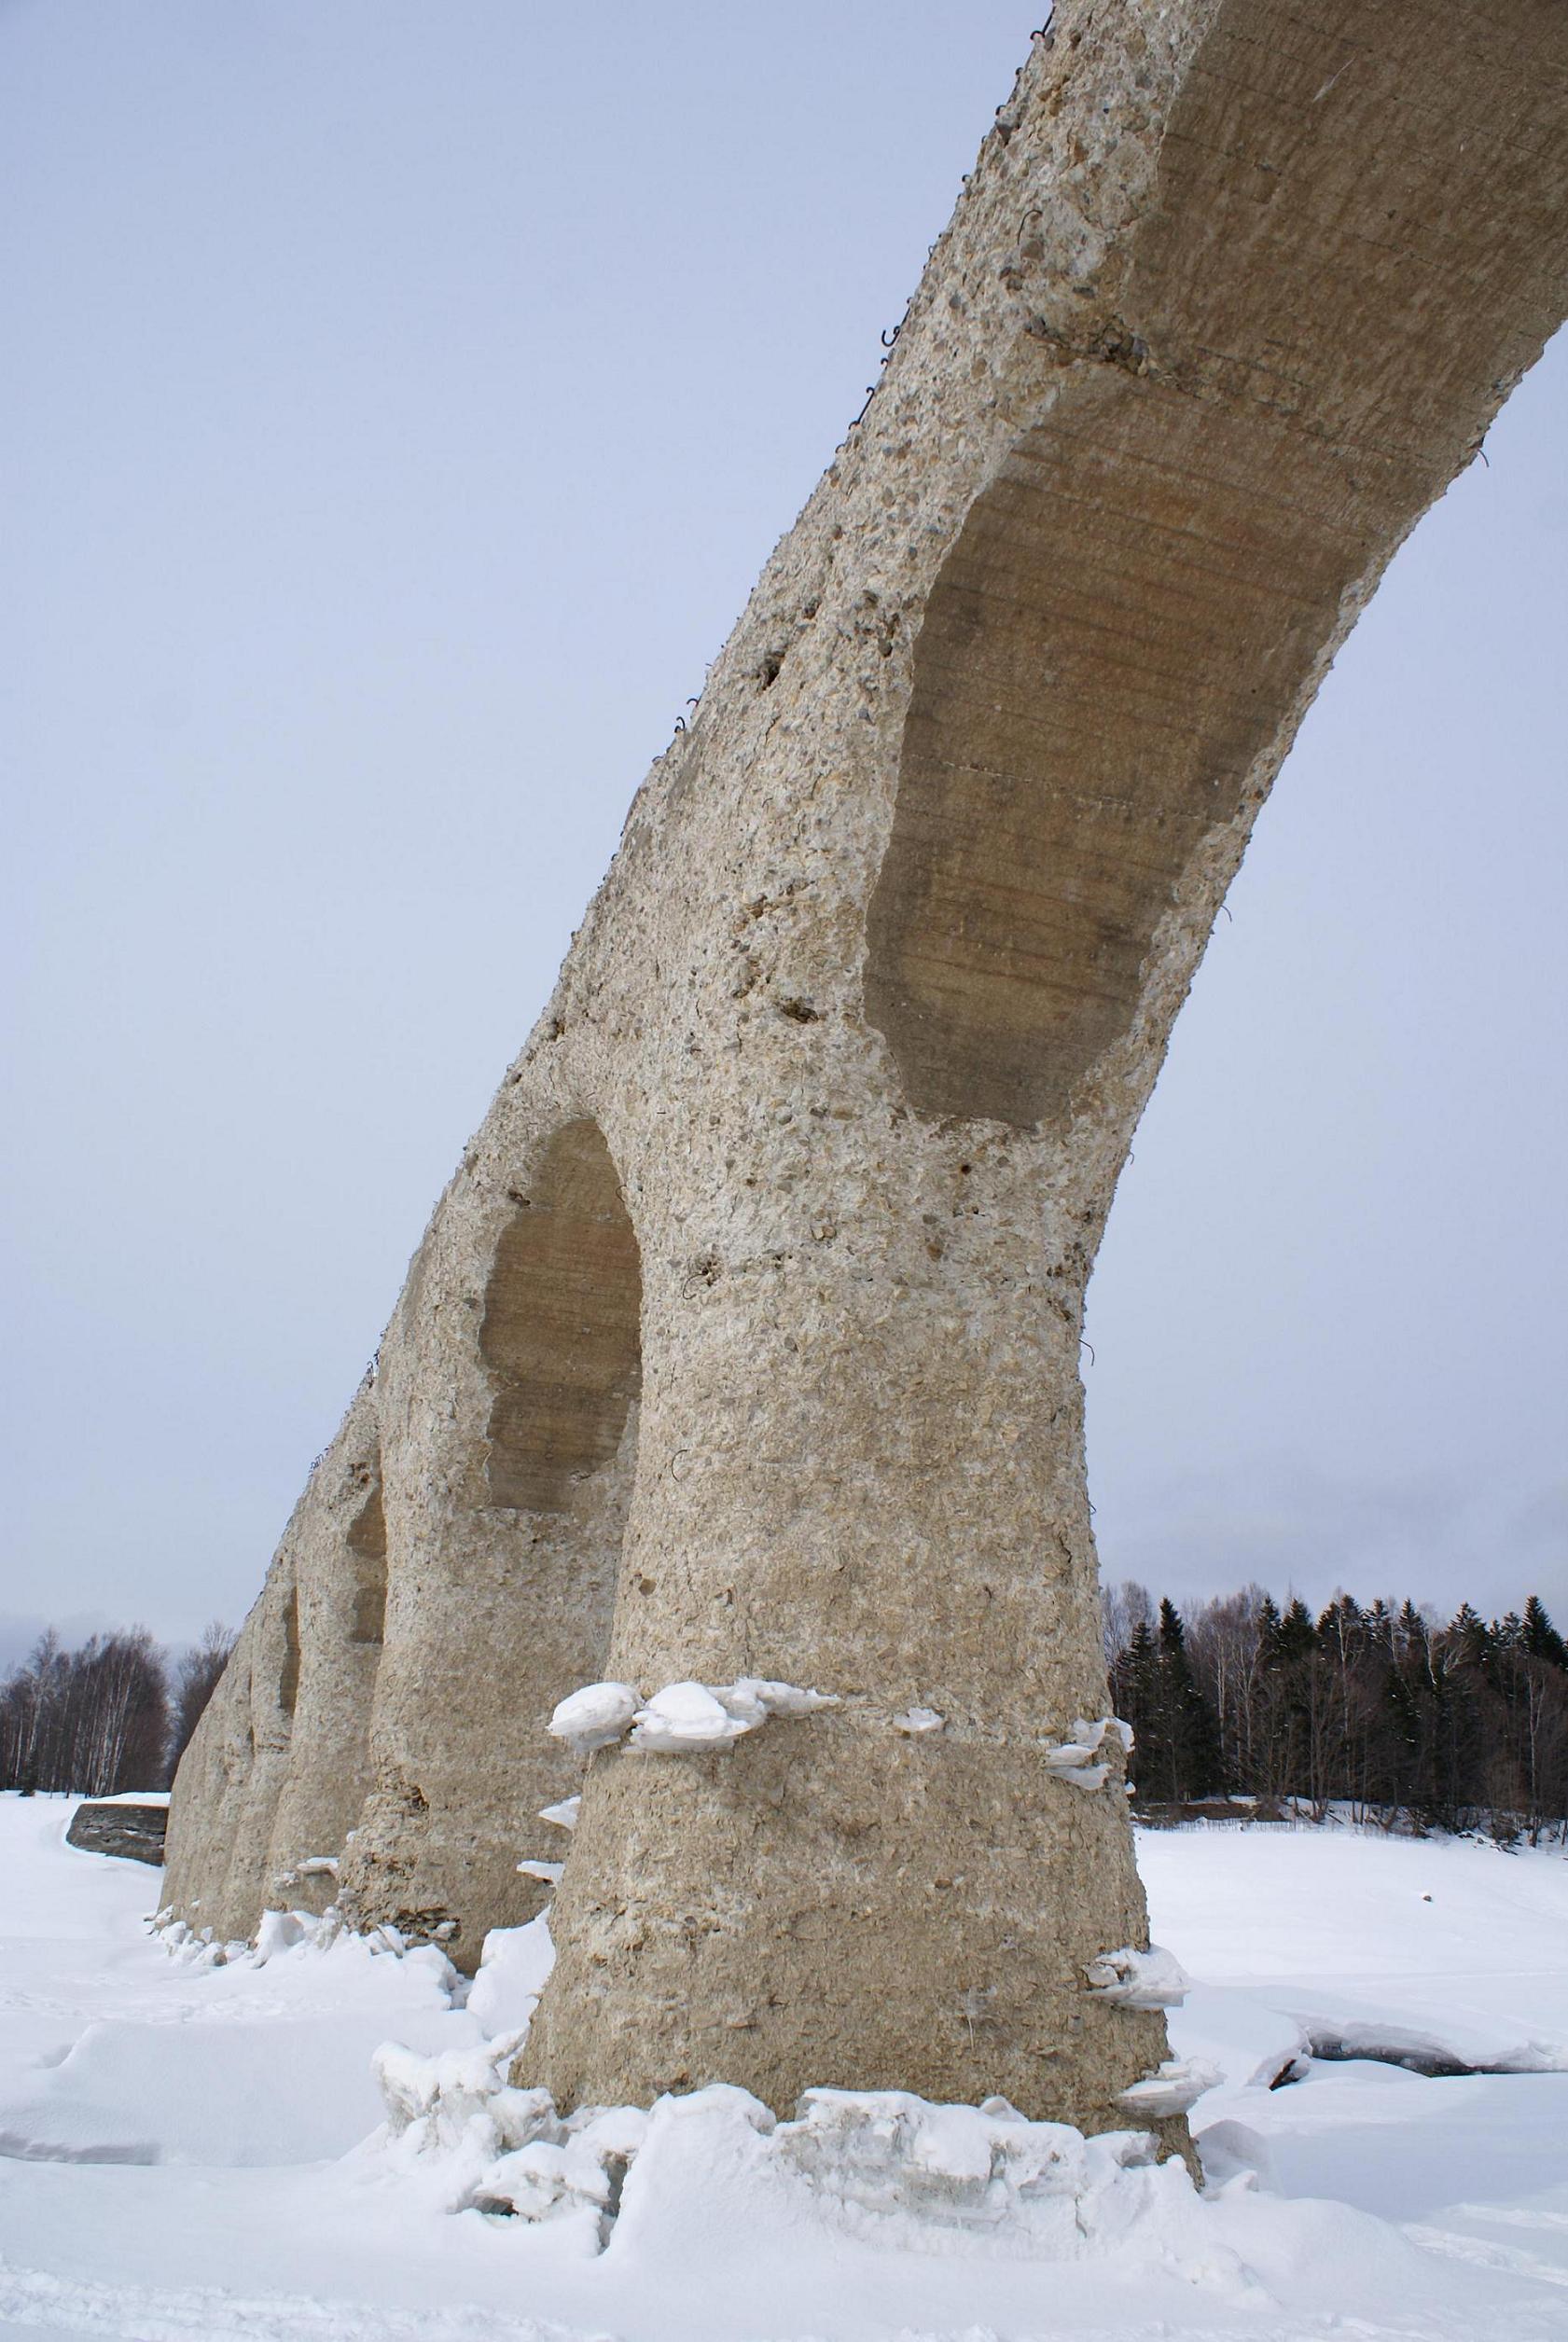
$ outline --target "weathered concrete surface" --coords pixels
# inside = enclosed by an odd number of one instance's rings
[[[1146,1940],[1119,1775],[1089,1791],[1050,1773],[1040,1744],[1104,1707],[1077,1369],[1083,1294],[1122,1161],[1218,905],[1300,716],[1395,547],[1459,467],[1563,310],[1568,201],[1568,9],[1550,0],[1433,10],[1426,1],[1064,0],[1002,111],[906,318],[876,397],[765,573],[689,727],[654,768],[549,1005],[436,1212],[362,1400],[378,1435],[388,1599],[369,1743],[373,1785],[342,1865],[350,1913],[449,1937],[470,1966],[487,1927],[526,1917],[540,1893],[513,1866],[565,1845],[534,1813],[577,1773],[543,1725],[578,1682],[775,1677],[837,1693],[841,1705],[701,1757],[594,1756],[552,1923],[561,1953],[522,2069],[565,2101],[616,2101],[723,2078],[786,2109],[807,2084],[904,2087],[1103,2127],[1126,2119],[1116,2095],[1164,2055],[1163,2019],[1091,1999],[1083,1968],[1099,1950]],[[308,1492],[175,1792],[176,1904],[221,1896],[226,1926],[252,1926],[306,1733],[282,1714],[290,1615],[303,1623],[298,1701],[314,1683],[312,1583],[330,1508]],[[894,1720],[919,1705],[945,1727],[912,1739]]]
[[[120,1799],[85,1801],[77,1807],[66,1833],[67,1843],[82,1850],[141,1862],[156,1866],[162,1865],[169,1808],[160,1801],[140,1804]]]

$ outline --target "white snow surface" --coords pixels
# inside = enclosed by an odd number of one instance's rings
[[[494,1934],[466,1992],[439,1951],[374,1947],[305,1915],[277,1915],[257,1952],[154,1936],[144,1923],[159,1884],[146,1868],[65,1847],[73,1800],[0,1796],[0,2338],[117,2337],[121,2342],[1505,2342],[1568,2335],[1568,1864],[1561,1854],[1306,1829],[1200,1828],[1139,1836],[1156,1936],[1191,1978],[1186,2005],[1169,2012],[1173,2065],[1209,2083],[1189,2114],[1210,2179],[1200,2196],[1179,2164],[1153,2165],[1138,2132],[1088,2140],[1006,2106],[935,2107],[907,2094],[816,2090],[782,2119],[732,2087],[566,2116],[508,2076],[551,1959],[547,1922]],[[1435,2077],[1387,2059],[1500,2069]],[[1107,1974],[1137,1985],[1128,1946]]]

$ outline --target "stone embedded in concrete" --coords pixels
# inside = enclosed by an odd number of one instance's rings
[[[368,1384],[309,1488],[175,1788],[170,1898],[191,1921],[245,1933],[301,1857],[339,1855],[349,1916],[441,1937],[471,1969],[487,1928],[531,1917],[563,1843],[539,1811],[582,1792],[551,1921],[560,1954],[520,2068],[567,2105],[733,2081],[784,2111],[812,2084],[1013,2102],[1027,2115],[1185,2135],[1170,2088],[1126,2099],[1167,2061],[1163,2014],[1094,1990],[1095,1961],[1147,1947],[1115,1735],[1071,1767],[1061,1753],[1105,1706],[1077,1368],[1084,1292],[1120,1167],[1225,889],[1302,714],[1394,549],[1460,467],[1564,310],[1568,202],[1568,10],[1549,0],[1433,14],[1427,1],[1062,0],[992,131],[901,327],[876,395],[763,575],[687,728],[655,766],[548,1005],[432,1218]],[[819,1686],[840,1704],[695,1754],[603,1747],[583,1767],[546,1728],[557,1702],[582,1684],[734,1685],[745,1677]]]

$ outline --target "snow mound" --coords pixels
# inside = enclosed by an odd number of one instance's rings
[[[1216,2238],[1213,2214],[1179,2160],[1159,2161],[1153,2135],[1131,2128],[1089,2138],[1067,2125],[1029,2121],[1001,2098],[975,2106],[931,2103],[910,2093],[808,2090],[793,2121],[782,2121],[747,2091],[724,2084],[659,2099],[651,2110],[588,2108],[562,2116],[547,2091],[517,2087],[509,2078],[523,2031],[430,2058],[388,2044],[374,2061],[388,2112],[383,2153],[400,2171],[420,2177],[450,2211],[564,2224],[577,2251],[631,2250],[639,2232],[659,2234],[711,2195],[715,2172],[726,2174],[725,2222],[775,2230],[826,2227],[894,2251],[1052,2260],[1129,2256],[1244,2292],[1253,2282],[1239,2256]]]
[[[580,2252],[594,2255],[603,2249],[617,2209],[622,2178],[645,2132],[649,2117],[637,2109],[586,2109],[562,2118],[547,2091],[516,2087],[507,2077],[526,2034],[526,2027],[470,2047],[424,2058],[391,2043],[379,2048],[372,2063],[387,2111],[382,2153],[395,2169],[424,2179],[447,2210],[563,2224]]]
[[[467,1994],[465,2007],[488,2036],[517,2032],[526,2028],[555,1961],[547,1911],[520,1928],[489,1931],[484,1940],[479,1969]]]
[[[830,2223],[860,2237],[923,2252],[977,2252],[1048,2260],[1097,2258],[1152,2260],[1246,2290],[1250,2282],[1239,2258],[1212,2236],[1212,2219],[1183,2163],[1158,2160],[1158,2142],[1148,2131],[1127,2129],[1089,2137],[1068,2125],[1028,2120],[1000,2097],[975,2106],[932,2103],[909,2093],[812,2089],[802,2097],[796,2120],[771,2128],[766,2156],[777,2173],[801,2183]]]

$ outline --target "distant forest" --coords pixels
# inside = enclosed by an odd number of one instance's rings
[[[1285,1810],[1324,1820],[1333,1808],[1390,1827],[1485,1830],[1503,1840],[1568,1834],[1568,1649],[1538,1599],[1489,1623],[1465,1602],[1445,1626],[1409,1601],[1360,1604],[1342,1593],[1316,1616],[1298,1598],[1282,1607],[1258,1587],[1190,1607],[1186,1616],[1138,1584],[1125,1581],[1103,1596],[1105,1655],[1117,1708],[1136,1734],[1130,1768],[1138,1804],[1157,1817],[1222,1795],[1251,1796],[1264,1813]]]
[[[1261,1815],[1287,1812],[1323,1820],[1334,1809],[1390,1827],[1485,1830],[1503,1839],[1568,1834],[1568,1648],[1538,1600],[1488,1623],[1466,1602],[1445,1626],[1409,1601],[1360,1604],[1342,1593],[1316,1616],[1298,1598],[1282,1606],[1257,1586],[1180,1611],[1126,1581],[1103,1594],[1104,1654],[1117,1711],[1132,1725],[1135,1809],[1158,1819],[1214,1798],[1248,1796]],[[51,1631],[0,1687],[0,1788],[99,1795],[166,1786],[221,1673],[234,1637],[215,1624],[196,1646],[172,1657],[143,1629],[95,1638],[70,1653]]]
[[[224,1627],[214,1623],[196,1645],[173,1656],[142,1628],[91,1638],[76,1651],[66,1651],[52,1629],[41,1638],[27,1662],[0,1684],[0,1790],[71,1793],[93,1797],[167,1786],[222,1671],[235,1637]]]

